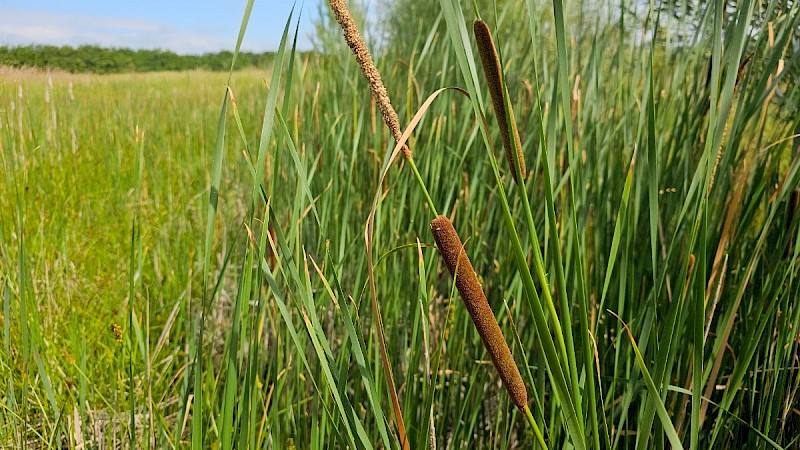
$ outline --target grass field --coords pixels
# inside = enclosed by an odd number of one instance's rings
[[[106,76],[0,69],[0,383],[0,448],[387,448],[551,448],[796,448],[800,443],[800,356],[798,350],[800,233],[800,90],[797,86],[799,4],[738,2],[730,14],[714,2],[677,20],[640,4],[598,15],[554,1],[507,2],[481,12],[501,49],[504,99],[514,107],[528,177],[517,183],[512,176],[472,28],[475,10],[454,0],[440,0],[426,25],[374,56],[403,129],[409,129],[410,159],[396,145],[335,21],[324,17],[319,53],[296,53],[292,44],[292,17],[271,71],[161,73]],[[434,241],[430,223],[439,213],[452,219],[525,383],[530,417],[509,398]]]

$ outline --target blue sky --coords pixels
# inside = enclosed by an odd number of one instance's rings
[[[234,48],[246,0],[50,0],[0,0],[0,45],[24,45],[31,44],[76,45],[87,44],[116,47],[169,49],[181,53],[202,53]],[[256,0],[243,44],[243,50],[260,51],[276,49],[293,2],[289,0]],[[322,0],[304,0],[298,43],[301,48],[310,48],[311,19],[316,16]]]

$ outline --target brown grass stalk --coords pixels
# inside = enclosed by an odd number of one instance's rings
[[[439,251],[449,271],[455,280],[456,287],[488,352],[501,379],[515,405],[522,410],[527,406],[527,391],[517,366],[492,310],[489,305],[474,269],[469,258],[464,251],[462,243],[450,220],[443,216],[439,216],[431,222],[431,229]]]
[[[365,41],[358,28],[352,15],[347,7],[345,0],[328,0],[337,20],[343,31],[345,39],[361,69],[363,74],[367,81],[373,96],[380,110],[384,122],[390,130],[395,140],[399,141],[402,134],[398,116],[391,102],[381,78],[380,73],[375,65]],[[402,151],[409,160],[412,156],[410,150],[404,144]]]

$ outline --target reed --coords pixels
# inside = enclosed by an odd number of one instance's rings
[[[346,41],[356,59],[369,86],[372,94],[380,110],[384,122],[390,130],[395,140],[399,141],[402,133],[398,116],[391,102],[381,77],[380,73],[374,63],[373,59],[364,39],[357,26],[354,19],[347,6],[345,0],[329,0],[329,3],[342,30]],[[412,155],[409,148],[404,144],[402,150],[407,159],[411,159]]]
[[[390,130],[396,142],[401,142],[402,132],[396,111],[392,105],[381,77],[380,73],[375,65],[370,52],[344,0],[329,0],[329,4],[342,30],[346,41],[359,65],[364,76],[369,84],[372,95],[380,110],[384,122]],[[404,142],[401,149],[418,184],[425,197],[427,204],[434,215],[439,214],[413,159],[411,151]]]
[[[527,390],[501,330],[489,305],[474,269],[469,258],[463,250],[463,245],[457,233],[449,219],[444,216],[439,216],[431,222],[430,226],[437,246],[448,269],[455,280],[456,287],[488,352],[501,379],[515,405],[522,410],[527,409]]]
[[[518,130],[512,106],[504,88],[503,77],[499,56],[490,31],[486,23],[481,20],[475,20],[473,28],[474,34],[476,39],[482,64],[487,81],[501,134],[506,155],[515,181],[519,184],[526,178],[526,166]],[[521,177],[518,176],[514,159],[514,152],[516,152],[520,167]]]

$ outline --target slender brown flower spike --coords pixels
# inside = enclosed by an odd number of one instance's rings
[[[490,31],[486,23],[477,19],[474,23],[474,33],[478,47],[482,64],[489,88],[503,142],[506,155],[515,181],[519,184],[526,176],[526,167],[519,134],[511,103],[508,101],[508,114],[506,114],[505,91],[503,87],[503,76],[499,57]],[[521,178],[517,176],[513,155],[515,146],[521,169]]]
[[[384,122],[390,130],[395,140],[399,141],[402,134],[398,116],[391,102],[381,78],[380,73],[374,63],[370,52],[344,0],[328,0],[337,20],[343,31],[346,42],[352,51],[369,85],[372,94],[381,112]],[[410,150],[404,145],[402,151],[409,160],[412,156]]]
[[[456,287],[488,352],[493,360],[494,365],[514,404],[522,410],[527,407],[527,391],[519,371],[492,310],[489,305],[470,260],[464,251],[462,243],[450,220],[443,216],[439,216],[431,222],[431,229],[439,251],[449,271],[455,280]]]

